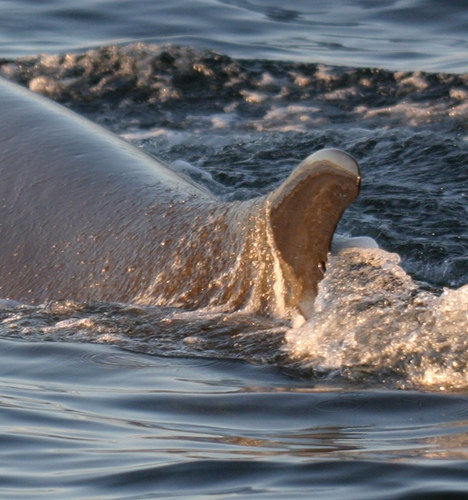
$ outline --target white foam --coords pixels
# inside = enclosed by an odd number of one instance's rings
[[[172,161],[171,166],[177,171],[183,173],[192,177],[196,177],[203,180],[207,182],[215,182],[211,174],[201,169],[190,163],[183,160],[177,160],[173,162]]]
[[[359,381],[363,372],[388,383],[390,378],[397,387],[423,387],[440,390],[468,388],[468,376],[466,350],[468,339],[468,285],[456,290],[446,289],[440,296],[420,288],[400,266],[400,257],[377,248],[347,248],[330,258],[326,275],[320,285],[312,316],[303,324],[298,323],[292,326],[286,335],[285,350],[292,360],[317,371],[338,373]]]
[[[334,235],[332,243],[332,252],[336,253],[349,248],[379,248],[377,242],[372,238],[367,236],[349,237]]]
[[[130,130],[124,133],[120,134],[121,137],[129,141],[135,141],[144,140],[163,137],[168,145],[174,145],[183,144],[193,135],[188,132],[175,131],[171,129],[169,129],[158,127],[147,130],[139,130],[141,129]]]

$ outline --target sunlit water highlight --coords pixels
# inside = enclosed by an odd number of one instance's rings
[[[345,7],[349,25],[342,27],[340,2],[310,12],[312,2],[288,8],[275,2],[192,2],[188,12],[180,2],[86,2],[74,7],[54,2],[2,2],[1,74],[53,98],[107,126],[196,179],[225,200],[246,199],[271,191],[305,156],[322,147],[341,147],[359,159],[363,174],[362,194],[340,223],[340,235],[372,237],[381,248],[336,249],[330,257],[313,318],[291,322],[248,314],[106,303],[79,304],[65,299],[34,307],[3,301],[0,310],[0,495],[6,498],[263,498],[465,498],[468,490],[467,348],[467,113],[465,5],[418,0],[413,2],[360,2]],[[188,43],[192,48],[135,46],[102,48],[116,41],[141,41],[142,36],[152,41]],[[236,24],[225,21],[240,18],[247,29],[240,35]],[[185,13],[190,12],[192,33],[177,31],[187,26]],[[203,52],[200,48],[217,48],[222,54]],[[83,49],[92,45],[100,49],[84,54]],[[73,48],[76,54],[55,55]],[[52,55],[35,57],[45,49]],[[226,57],[240,54],[242,61]]]

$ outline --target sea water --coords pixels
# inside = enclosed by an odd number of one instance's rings
[[[223,200],[249,199],[272,190],[305,156],[322,147],[339,147],[352,153],[362,165],[363,190],[340,224],[311,319],[293,321],[212,310],[190,311],[125,304],[77,303],[66,297],[35,307],[3,299],[0,311],[0,497],[5,498],[343,498],[464,498],[468,493],[468,391],[467,186],[467,13],[462,2],[409,1],[301,2],[286,6],[273,0],[129,2],[115,0],[72,2],[0,1],[0,75],[48,96],[103,125],[208,187]]]

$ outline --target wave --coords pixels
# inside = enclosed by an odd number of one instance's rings
[[[35,307],[3,301],[0,311],[1,336],[35,340],[112,343],[137,352],[163,356],[194,356],[243,359],[255,363],[271,363],[297,376],[308,376],[321,382],[444,390],[467,390],[468,290],[466,283],[466,162],[468,158],[465,139],[468,98],[468,75],[414,72],[397,72],[367,68],[349,68],[291,62],[234,59],[218,53],[186,47],[139,45],[113,46],[80,53],[45,55],[0,61],[0,74],[54,99],[114,130],[149,152],[171,162],[227,200],[251,198],[273,189],[299,160],[320,147],[343,147],[360,159],[364,171],[362,197],[349,209],[339,229],[342,234],[366,235],[378,241],[380,248],[343,248],[330,255],[325,278],[321,283],[312,319],[292,322],[255,315],[243,310],[231,314],[211,307],[194,311],[163,307],[144,307],[131,304],[79,303],[63,300]]]
[[[384,121],[387,127],[425,125],[461,130],[466,127],[468,74],[426,73],[419,71],[395,72],[373,68],[352,68],[281,61],[239,60],[215,52],[186,47],[137,43],[126,46],[110,46],[81,53],[68,53],[60,55],[41,55],[0,61],[0,74],[79,111],[103,118],[106,124],[120,129],[131,126],[146,129],[153,127],[214,129],[238,127],[256,130],[304,131],[317,126],[358,124],[371,127]]]

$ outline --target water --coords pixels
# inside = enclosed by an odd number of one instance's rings
[[[282,0],[162,0],[155,2],[148,0],[129,1],[121,0],[84,0],[80,2],[48,0],[2,0],[0,4],[2,14],[0,37],[0,44],[3,56],[15,56],[45,52],[54,53],[118,43],[125,44],[136,41],[151,43],[171,43],[217,50],[235,57],[268,58],[408,70],[416,68],[431,71],[466,72],[468,50],[466,36],[468,21],[465,2],[461,0],[444,1],[443,9],[438,0],[370,0],[325,2],[301,0],[286,6]]]
[[[284,498],[285,491],[294,498],[312,497],[333,498],[346,494],[354,498],[423,498],[438,492],[440,498],[457,498],[449,493],[466,491],[466,397],[459,395],[452,396],[409,392],[342,391],[335,388],[313,387],[309,382],[288,378],[271,368],[230,361],[167,358],[138,355],[104,346],[82,344],[19,342],[2,341],[2,353],[9,363],[2,363],[2,495],[6,498],[205,498],[211,496],[218,498]],[[18,364],[24,368],[18,373]]]
[[[372,237],[381,248],[339,249],[337,241],[318,295],[314,316],[307,323],[215,310],[188,311],[131,304],[79,303],[64,299],[35,307],[3,301],[0,311],[0,496],[4,498],[286,498],[465,498],[468,493],[467,248],[467,147],[466,11],[462,2],[363,2],[322,4],[303,1],[285,9],[283,1],[233,2],[51,2],[1,2],[0,74],[47,95],[102,124],[206,185],[224,200],[245,199],[270,191],[304,156],[321,147],[342,147],[359,159],[363,174],[362,193],[339,224],[340,235]],[[183,45],[152,46],[151,42]]]

